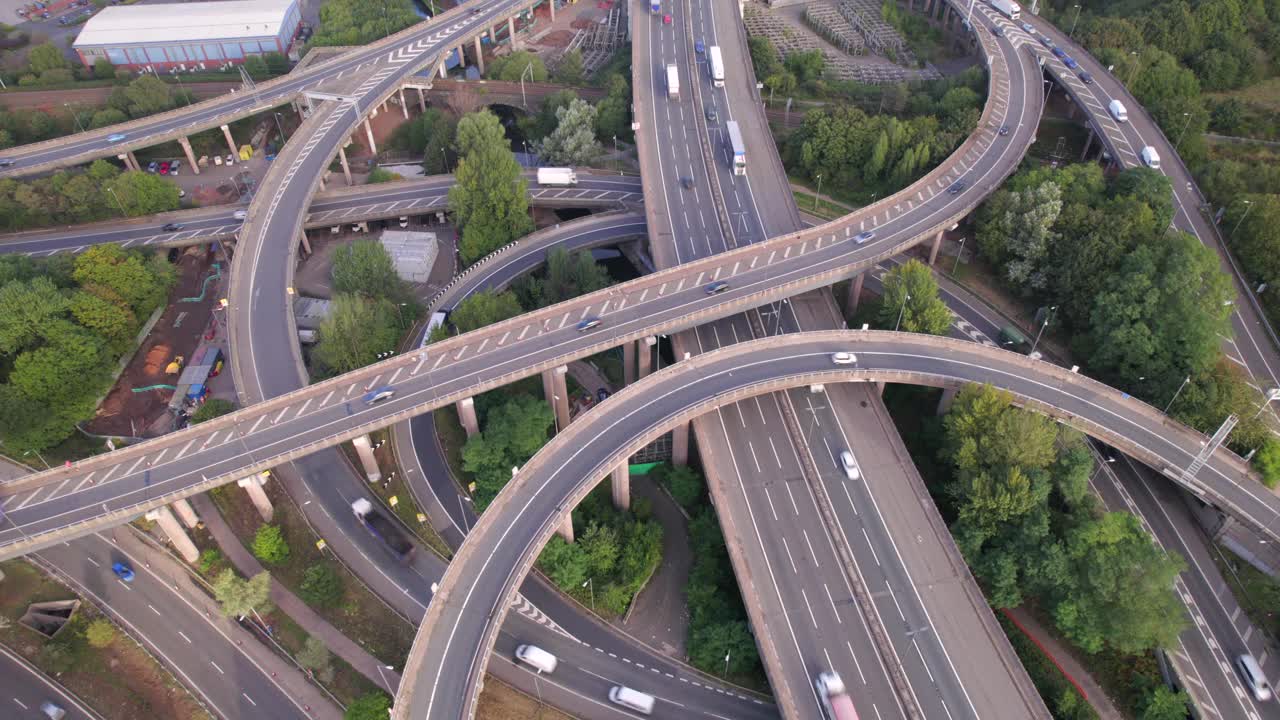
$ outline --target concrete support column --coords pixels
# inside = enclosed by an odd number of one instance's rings
[[[622,346],[624,367],[624,384],[628,386],[632,384],[636,381],[637,369],[637,349],[635,343],[631,342],[627,342]]]
[[[229,151],[232,155],[238,157],[238,149],[230,132],[228,125],[224,124],[220,126],[228,145]]]
[[[465,50],[465,45],[461,44],[457,47],[459,62],[458,69],[465,69],[466,65]]]
[[[688,422],[675,426],[672,431],[672,464],[682,466],[688,464],[690,426]]]
[[[438,67],[438,74],[441,79],[447,79],[447,70],[445,62],[442,60]]]
[[[164,532],[175,549],[182,558],[189,563],[194,563],[199,557],[199,553],[195,545],[169,508],[165,506],[145,513],[146,519],[156,522]]]
[[[615,508],[622,510],[628,510],[630,506],[630,477],[629,464],[625,461],[614,469],[611,475],[612,479],[611,487],[612,493],[612,500]]]
[[[307,236],[305,230],[301,229],[299,231],[301,246],[304,252],[308,256],[312,254],[312,249]]]
[[[557,532],[567,543],[574,543],[574,531],[572,521],[572,515],[571,512],[566,514]]]
[[[851,317],[855,314],[859,304],[860,295],[862,291],[866,273],[864,271],[857,274],[852,280],[849,286],[846,304],[847,310],[846,315]]]
[[[178,140],[183,150],[194,175],[200,174],[200,168],[188,137],[180,137]]]
[[[273,516],[273,506],[263,489],[263,485],[268,477],[267,472],[258,474],[237,480],[237,485],[245,489],[264,522],[270,522]]]
[[[652,371],[654,349],[657,344],[657,338],[653,336],[648,336],[639,341],[639,361],[638,376],[642,379],[648,375]]]
[[[364,124],[366,135],[368,140],[371,153],[375,155],[378,153],[377,148],[369,121],[366,117]]]
[[[551,22],[555,22],[555,0],[548,0],[548,4],[550,11],[550,18]]]
[[[946,414],[951,407],[957,394],[958,390],[954,388],[945,388],[943,392],[937,407],[936,414],[940,416]]]
[[[512,50],[515,50],[517,46],[515,26],[514,23],[514,16],[507,18],[507,25],[509,40]]]
[[[567,366],[563,365],[542,372],[544,396],[553,409],[555,416],[558,431],[565,429],[570,422],[567,389]]]
[[[135,170],[132,159],[132,153],[121,153],[116,156],[125,166],[126,171],[130,171]]]
[[[352,440],[361,461],[362,466],[370,483],[375,483],[381,480],[382,476],[373,452],[371,441],[368,435],[362,435]]]
[[[198,526],[200,522],[198,517],[191,505],[186,499],[178,499],[170,505],[184,525],[189,528],[194,528]]]
[[[346,153],[345,152],[345,146],[340,146],[339,151],[339,157],[341,165],[347,185],[349,186],[353,185],[353,181]]]
[[[483,55],[482,45],[480,36],[476,36],[474,39],[474,44],[476,59],[476,63],[482,76],[485,70]]]
[[[409,115],[407,109],[407,104],[404,96],[403,87],[398,88],[398,94],[403,115],[404,119],[408,119]]]
[[[456,403],[457,410],[461,423],[465,430],[468,438],[472,437],[479,434],[478,418],[475,410],[473,398],[464,398]]]
[[[935,264],[938,253],[942,242],[944,231],[940,230],[935,237],[931,246],[928,264],[931,266]]]
[[[876,387],[876,391],[878,395],[883,396],[884,391],[886,383],[883,381],[878,381],[875,383]]]
[[[425,113],[427,109],[425,101],[425,97],[422,87],[416,88],[419,103],[420,111]]]
[[[1095,138],[1095,132],[1091,125],[1088,129],[1088,133],[1086,143],[1080,157],[1080,161],[1083,162],[1088,156]]]

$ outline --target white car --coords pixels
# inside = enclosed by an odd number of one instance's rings
[[[860,473],[853,455],[848,449],[840,451],[840,461],[842,468],[848,479],[852,480],[856,480],[860,478]]]
[[[857,359],[855,354],[850,352],[840,351],[832,354],[831,357],[832,363],[838,365],[844,365],[856,363]]]

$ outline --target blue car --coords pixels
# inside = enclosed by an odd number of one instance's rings
[[[1052,47],[1051,50],[1052,54],[1061,59],[1066,57],[1066,53],[1060,48],[1056,47]]]
[[[1021,29],[1030,34],[1034,36],[1035,32],[1035,28],[1030,24],[1025,22],[1021,24]]]
[[[134,571],[128,563],[121,561],[117,561],[112,564],[112,569],[115,575],[122,581],[128,583],[133,582],[135,575]]]
[[[363,399],[366,404],[373,405],[391,398],[395,393],[395,389],[390,386],[384,386],[369,391],[364,395]]]
[[[1064,64],[1069,68],[1073,70],[1077,69],[1080,65],[1072,58],[1068,56],[1063,58]]]
[[[122,133],[116,133],[108,136],[107,141],[111,143],[115,143],[120,142],[126,139],[126,134]]]
[[[700,39],[695,42],[695,49],[696,53],[701,54],[705,53],[705,45],[703,40]]]

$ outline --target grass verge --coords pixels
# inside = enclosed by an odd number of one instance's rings
[[[483,720],[572,720],[571,716],[565,714],[517,690],[489,675],[486,679],[479,697],[477,716]]]

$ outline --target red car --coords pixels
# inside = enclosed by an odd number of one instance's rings
[[[161,163],[159,167],[159,174],[163,175],[167,175],[169,171],[169,162],[166,161]]]
[[[672,17],[669,13],[663,16],[663,23],[666,25],[672,25]]]

